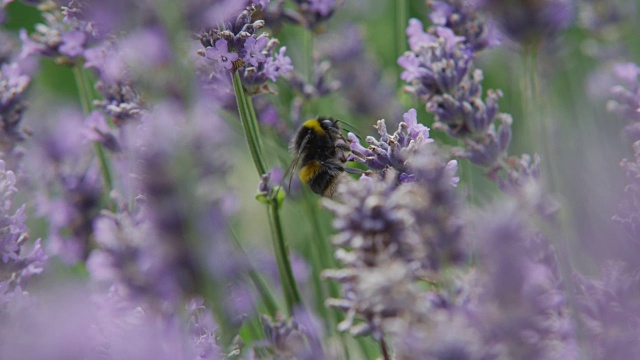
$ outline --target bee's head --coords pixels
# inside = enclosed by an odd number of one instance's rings
[[[321,117],[317,119],[322,129],[329,133],[334,133],[332,134],[340,133],[341,127],[340,129],[339,123],[338,125],[339,120],[330,118],[325,118]]]

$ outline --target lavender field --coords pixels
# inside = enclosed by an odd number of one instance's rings
[[[468,360],[517,359],[640,359],[640,39],[639,4],[634,0],[53,0],[3,0],[0,6],[0,360],[72,359],[299,359]]]

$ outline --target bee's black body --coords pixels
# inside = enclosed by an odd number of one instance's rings
[[[349,148],[342,134],[337,120],[322,117],[317,119],[308,120],[301,126],[292,142],[291,147],[296,157],[293,162],[301,161],[299,176],[301,181],[309,186],[311,190],[321,195],[329,197],[333,195],[338,180],[345,170],[344,165],[347,159],[345,153]]]

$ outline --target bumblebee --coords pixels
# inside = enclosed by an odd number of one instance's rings
[[[290,149],[295,155],[290,167],[294,172],[300,162],[299,179],[314,192],[326,197],[333,197],[337,186],[346,169],[344,165],[347,161],[347,155],[351,150],[341,130],[339,120],[326,117],[320,117],[316,119],[308,120],[301,125],[291,142]]]

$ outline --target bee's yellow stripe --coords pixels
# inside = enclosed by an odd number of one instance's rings
[[[303,123],[303,127],[309,128],[313,130],[319,135],[325,135],[325,130],[322,128],[318,119],[311,119]]]
[[[308,184],[309,180],[316,176],[319,171],[321,167],[321,166],[320,162],[314,160],[310,162],[301,168],[299,172],[299,177],[302,182],[306,184]]]

